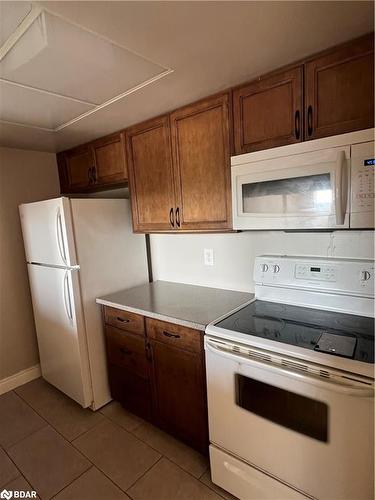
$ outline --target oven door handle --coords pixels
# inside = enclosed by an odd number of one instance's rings
[[[206,339],[206,349],[217,355],[230,359],[234,361],[241,362],[251,365],[257,368],[265,369],[275,374],[280,376],[284,375],[299,381],[304,382],[317,387],[347,395],[348,396],[374,398],[374,386],[370,386],[358,387],[357,385],[347,384],[345,382],[331,381],[327,379],[321,380],[319,376],[316,376],[294,370],[281,365],[275,365],[271,362],[252,359],[244,353],[233,353],[229,352],[219,344],[213,341]],[[253,347],[252,350],[257,351]]]

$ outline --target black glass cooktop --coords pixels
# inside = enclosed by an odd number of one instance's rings
[[[215,325],[218,327],[309,349],[334,355],[353,359],[368,363],[374,363],[374,318],[358,316],[283,304],[256,300]]]

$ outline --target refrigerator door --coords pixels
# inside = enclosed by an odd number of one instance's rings
[[[68,267],[77,265],[75,251],[71,217],[70,203],[69,199],[64,197],[38,202],[20,205],[20,215],[27,262],[55,266]]]
[[[96,302],[96,298],[122,289],[146,283],[148,279],[147,257],[145,239],[144,235],[134,234],[132,228],[130,202],[125,199],[72,199],[71,204],[77,256],[80,263],[79,277],[91,371],[93,395],[94,399],[92,408],[96,410],[111,400],[108,382],[105,351],[105,344],[102,325],[101,308]]]
[[[28,264],[29,279],[30,283],[42,374],[45,379],[84,407],[90,406],[92,402],[92,394],[86,340],[80,300],[80,294],[78,278],[79,271]]]

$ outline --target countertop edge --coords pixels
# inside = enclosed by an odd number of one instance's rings
[[[190,328],[204,332],[207,325],[191,322],[187,320],[180,319],[173,316],[168,316],[156,313],[117,303],[98,298],[96,299],[96,303],[103,305],[130,312],[154,319],[171,323]]]

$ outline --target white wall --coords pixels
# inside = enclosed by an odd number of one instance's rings
[[[38,363],[38,353],[32,307],[18,209],[18,204],[59,196],[59,183],[55,154],[4,148],[0,147],[0,300],[0,382],[9,377]]]
[[[247,232],[228,234],[211,234],[151,235],[151,246],[154,280],[162,280],[171,281],[244,291],[253,291],[253,285],[252,276],[255,256],[263,254],[276,254],[374,258],[374,231],[340,231],[329,233],[290,233],[271,231],[265,232]],[[203,248],[212,248],[214,252],[214,266],[208,267],[203,264]]]

